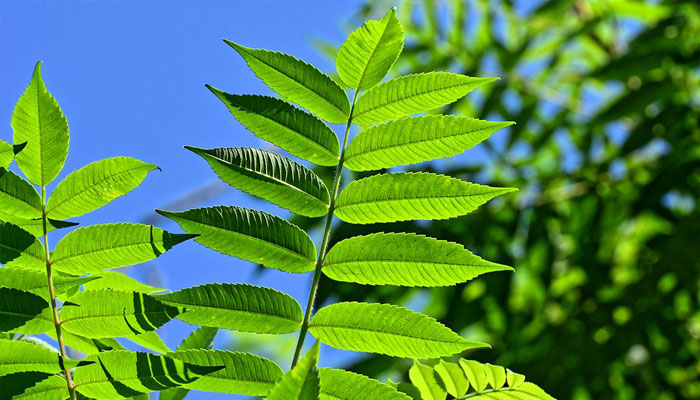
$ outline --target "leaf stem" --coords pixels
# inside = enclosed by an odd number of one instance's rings
[[[321,272],[325,258],[330,236],[330,232],[334,214],[335,204],[340,185],[349,132],[352,124],[353,113],[359,90],[356,90],[353,96],[350,113],[346,126],[339,163],[336,168],[333,187],[330,199],[329,211],[327,215],[322,242],[314,273],[310,292],[304,317],[296,347],[294,357],[292,363],[292,368],[296,365],[299,360],[307,332],[321,276]]]
[[[43,239],[45,251],[46,269],[49,290],[53,315],[53,320],[56,332],[56,336],[59,346],[61,357],[61,365],[64,369],[67,385],[71,400],[76,400],[76,394],[70,370],[63,365],[63,359],[67,358],[67,354],[62,336],[61,326],[61,322],[59,318],[54,287],[53,282],[51,262],[48,239],[46,203],[46,191],[45,186],[41,186],[41,192],[43,207],[42,215],[43,233]]]

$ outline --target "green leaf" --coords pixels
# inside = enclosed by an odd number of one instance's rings
[[[92,276],[96,279],[82,285],[85,291],[89,290],[112,289],[117,290],[132,291],[149,294],[166,291],[168,289],[154,287],[140,282],[122,273],[114,271],[106,271]]]
[[[298,302],[290,296],[277,290],[245,284],[223,284],[213,283],[184,289],[171,293],[156,296],[156,298],[165,304],[185,308],[186,312],[177,317],[182,320],[191,324],[247,332],[277,334],[291,333],[300,330],[303,317],[303,312]]]
[[[274,144],[296,156],[319,165],[330,166],[337,165],[339,161],[340,147],[337,136],[328,126],[315,116],[299,109],[284,101],[269,96],[247,95],[235,95],[226,93],[209,85],[206,85],[228,108],[235,118],[249,130],[258,137]]]
[[[414,173],[392,173],[376,175],[352,182],[343,190],[336,201],[335,214],[342,220],[349,223],[361,224],[415,220],[434,220],[445,219],[467,214],[493,198],[517,190],[513,188],[496,188],[467,182],[444,175],[421,172]]]
[[[472,348],[488,347],[488,344],[466,340],[431,317],[397,306],[386,304],[375,304],[351,302],[341,302],[321,308],[311,319],[309,332],[324,343],[343,350],[364,351],[401,357],[422,358],[434,358],[451,355]]]
[[[467,397],[477,399],[481,398],[499,400],[535,399],[548,400],[554,400],[554,398],[535,385],[529,382],[524,382],[524,376],[511,373],[513,380],[511,385],[511,379],[508,379],[509,386],[504,386],[507,380],[506,373],[503,367],[488,364],[484,364],[471,360],[460,359],[460,365],[474,391],[467,394]]]
[[[468,150],[484,140],[497,130],[512,125],[512,122],[493,122],[464,117],[457,117],[449,115],[432,115],[404,118],[374,126],[362,132],[351,141],[346,151],[344,166],[355,171],[367,171],[417,163],[456,155]]]
[[[188,364],[176,359],[161,355],[123,351],[111,351],[89,356],[84,360],[95,363],[78,369],[74,372],[74,381],[77,391],[85,396],[102,400],[116,400],[164,389],[179,386],[196,381],[201,376],[219,370],[221,366],[199,366]]]
[[[364,126],[391,120],[430,110],[452,103],[478,87],[498,79],[499,78],[476,78],[448,72],[429,72],[403,76],[380,84],[366,92],[357,100],[352,119],[353,123]]]
[[[41,372],[27,371],[4,376],[0,376],[0,399],[25,400],[65,400],[69,398],[69,394],[66,381],[62,376]]]
[[[125,157],[115,157],[94,162],[72,173],[59,183],[48,200],[47,209],[47,214],[54,219],[67,219],[83,215],[99,208],[139,186],[149,172],[158,168],[157,166],[143,162],[133,158]]]
[[[514,372],[509,369],[507,369],[507,382],[508,386],[512,388],[516,388],[521,385],[525,381],[526,377],[524,375],[517,373]]]
[[[319,387],[320,385],[318,371],[316,367],[319,355],[319,342],[318,341],[293,369],[288,372],[282,379],[278,381],[267,396],[267,400],[319,400]]]
[[[52,265],[57,270],[73,274],[82,274],[142,263],[154,259],[174,246],[194,236],[186,234],[173,234],[151,225],[119,223],[115,224],[94,225],[80,228],[67,234],[56,246],[52,255]]]
[[[181,344],[177,347],[177,351],[192,349],[200,349],[211,350],[213,347],[214,341],[218,332],[218,328],[204,327],[199,327],[183,340]],[[189,392],[189,389],[179,388],[172,388],[160,392],[159,400],[183,400]]]
[[[393,387],[400,392],[406,395],[411,399],[416,400],[422,400],[420,392],[416,387],[409,383],[402,382],[398,383],[394,383],[389,379],[387,384]]]
[[[372,20],[365,22],[362,26],[351,33],[338,52],[336,59],[336,67],[343,82],[353,89],[366,90],[378,84],[386,75],[399,56],[403,48],[404,40],[404,33],[395,9],[393,7],[380,21]]]
[[[25,291],[39,296],[48,301],[50,298],[49,293],[47,276],[45,271],[37,271],[14,267],[5,267],[0,269],[0,286]],[[58,296],[76,287],[98,279],[98,276],[82,277],[66,276],[54,274],[53,279],[54,293]]]
[[[0,375],[5,375],[19,372],[32,371],[51,373],[58,373],[67,368],[71,369],[77,367],[80,361],[63,358],[58,354],[48,349],[38,345],[24,341],[0,339]]]
[[[320,388],[320,400],[364,400],[368,399],[377,400],[411,400],[408,396],[388,385],[362,375],[351,372],[338,369],[324,368],[319,368]]]
[[[484,390],[488,383],[486,372],[485,368],[479,363],[475,361],[471,360],[460,359],[459,363],[465,374],[470,384],[476,392],[480,392]]]
[[[15,143],[27,143],[26,147],[16,156],[16,162],[29,181],[38,186],[44,186],[52,182],[61,171],[68,153],[69,141],[69,134],[67,121],[56,101],[48,91],[41,77],[41,62],[37,62],[31,82],[17,103],[12,115],[11,124],[13,131],[13,139]]]
[[[137,335],[127,336],[124,338],[143,347],[147,349],[161,353],[167,353],[171,351],[155,331],[147,331],[149,332],[144,332]]]
[[[155,330],[178,315],[180,311],[176,308],[162,303],[151,296],[144,293],[109,290],[97,290],[80,292],[67,300],[62,307],[60,320],[64,329],[69,332],[89,338],[105,338],[137,335],[141,333]]]
[[[30,233],[35,237],[39,237],[43,235],[43,221],[41,218],[31,219],[20,218],[0,211],[0,222],[8,222],[17,226]],[[47,221],[47,232],[50,232],[56,229],[62,229],[79,225],[77,223],[66,221],[55,220],[48,218]]]
[[[284,374],[281,368],[271,361],[253,354],[218,350],[182,350],[167,354],[166,356],[189,364],[203,367],[224,366],[224,368],[210,374],[192,383],[184,385],[186,389],[253,396],[264,396]]]
[[[70,333],[64,329],[62,331],[62,335],[65,345],[87,355],[96,354],[100,352],[114,350],[126,350],[116,339],[112,338],[92,339]],[[55,331],[53,329],[46,332],[48,336],[57,341]]]
[[[434,369],[446,390],[451,396],[458,398],[464,395],[469,388],[469,382],[465,376],[463,370],[458,364],[447,362],[440,360],[439,364],[435,365]]]
[[[470,280],[482,274],[495,271],[513,270],[511,267],[486,261],[475,255],[459,244],[410,233],[376,233],[368,235],[349,238],[335,244],[326,255],[322,271],[333,280],[374,285],[421,286],[425,287],[440,286],[449,286]]]
[[[0,222],[0,264],[5,264],[9,266],[14,266],[22,268],[39,269],[43,270],[46,268],[45,257],[45,250],[43,244],[32,235],[20,228],[12,224]]]
[[[495,389],[499,389],[505,385],[506,381],[506,373],[504,367],[489,364],[485,364],[485,371],[488,383],[491,387]]]
[[[311,238],[301,229],[283,219],[264,212],[233,206],[218,206],[178,212],[155,210],[160,214],[177,222],[187,232],[200,235],[194,240],[216,251],[287,272],[307,272],[315,269],[316,250]]]
[[[300,215],[311,217],[319,217],[328,214],[330,199],[328,190],[323,182],[313,171],[285,157],[266,151],[254,148],[227,148],[205,149],[188,146],[185,147],[204,158],[223,181],[247,193],[262,198]]]
[[[8,169],[11,163],[14,158],[14,149],[12,145],[4,141],[0,140],[0,168]]]
[[[4,214],[8,214],[14,217],[28,219],[41,218],[42,215],[43,205],[41,198],[34,187],[29,183],[11,171],[0,167],[0,209]]]
[[[286,99],[297,104],[315,114],[322,119],[338,125],[347,122],[350,111],[350,103],[348,97],[339,85],[328,76],[310,64],[284,53],[245,47],[230,41],[223,40],[236,50],[245,60],[251,69],[266,85]]]
[[[447,394],[437,381],[433,368],[422,364],[416,360],[414,360],[414,364],[409,370],[409,377],[413,385],[418,388],[421,394],[421,398],[424,400],[446,400]]]
[[[50,309],[48,302],[35,294],[15,289],[0,287],[0,332],[7,332],[12,331],[27,334],[39,334],[44,332],[53,327],[53,320],[48,313]]]

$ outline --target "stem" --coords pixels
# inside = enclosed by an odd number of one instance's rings
[[[331,227],[333,219],[336,199],[339,190],[344,161],[346,147],[350,128],[352,124],[353,113],[355,104],[359,91],[360,90],[356,90],[353,97],[350,114],[346,126],[339,163],[336,168],[334,181],[329,209],[326,220],[323,238],[317,261],[304,318],[297,343],[294,356],[292,363],[292,368],[296,365],[299,360],[307,332],[308,332],[309,324],[320,280],[322,267],[324,262],[329,240]]]
[[[46,204],[46,193],[45,186],[41,186],[41,193],[43,205],[42,217],[43,229],[43,238],[45,250],[46,268],[51,304],[53,315],[53,319],[56,332],[56,336],[59,346],[61,357],[61,364],[63,364],[63,359],[67,358],[67,354],[62,336],[61,325],[59,318],[53,281],[48,239]],[[71,400],[76,400],[75,385],[74,387],[70,370],[62,365],[64,368],[65,375],[67,382],[67,388],[69,392]]]

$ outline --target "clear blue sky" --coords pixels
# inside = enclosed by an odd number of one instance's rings
[[[206,147],[229,146],[266,146],[239,125],[220,102],[203,85],[208,83],[230,92],[266,94],[271,93],[249,70],[242,59],[220,39],[227,38],[246,45],[288,52],[328,71],[334,66],[309,44],[314,35],[339,44],[345,37],[345,26],[360,2],[354,0],[310,1],[23,1],[0,1],[0,120],[5,121],[0,132],[0,139],[11,141],[12,131],[9,123],[14,105],[28,83],[35,63],[43,59],[42,73],[47,86],[57,99],[69,121],[71,136],[70,152],[64,169],[57,181],[76,169],[102,158],[126,155],[159,165],[163,171],[152,173],[138,189],[104,208],[77,219],[82,225],[121,221],[138,222],[194,189],[216,182],[216,177],[200,158],[182,148],[186,144]],[[131,276],[173,290],[210,282],[248,282],[267,285],[289,293],[305,304],[310,277],[270,271],[258,278],[253,264],[215,253],[192,241],[175,248],[150,265],[142,265],[129,270]],[[284,211],[224,185],[220,195],[200,205],[233,204],[257,208],[285,216]],[[174,320],[159,332],[173,349],[192,328]],[[322,365],[334,365],[349,357],[326,347],[322,356]],[[191,393],[190,399],[218,399],[232,396]],[[156,219],[156,223],[172,232],[180,228],[164,219]],[[50,239],[54,245],[62,233],[55,233]],[[222,334],[217,347],[227,345]]]

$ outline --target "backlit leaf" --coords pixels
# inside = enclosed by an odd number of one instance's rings
[[[0,269],[0,286],[20,290],[38,295],[48,301],[49,297],[48,281],[45,271],[31,270],[14,267],[5,267]],[[66,276],[53,274],[53,279],[54,293],[58,296],[73,288],[99,279],[97,276],[82,277]]]
[[[4,141],[0,140],[0,168],[8,169],[11,163],[14,158],[14,150],[12,145]]]
[[[439,364],[435,365],[434,369],[448,393],[452,396],[456,398],[463,396],[467,391],[469,387],[469,383],[461,367],[457,364],[441,360]]]
[[[105,271],[92,276],[96,279],[84,284],[83,288],[87,290],[112,289],[117,290],[132,291],[150,294],[165,291],[168,289],[154,287],[140,282],[120,272],[112,271]]]
[[[17,332],[27,334],[39,334],[45,332],[53,327],[53,319],[51,318],[50,309],[48,302],[35,294],[15,289],[0,287],[0,332]]]
[[[13,172],[0,167],[0,209],[3,214],[8,214],[14,217],[19,218],[32,219],[41,218],[42,214],[43,206],[41,199],[35,188],[31,184],[20,177]]]
[[[78,365],[80,361],[63,358],[58,354],[48,349],[29,342],[14,340],[0,339],[0,375],[5,375],[19,372],[32,371],[51,373],[58,373],[62,371],[66,368],[72,369]]]
[[[418,388],[421,394],[421,398],[424,400],[446,400],[447,394],[443,388],[438,383],[433,368],[422,364],[415,359],[413,365],[409,371],[409,377],[413,385]]]
[[[319,350],[319,342],[318,341],[294,368],[287,373],[283,378],[278,381],[267,396],[268,400],[319,400],[319,378],[316,366],[318,362]]]
[[[218,328],[204,327],[199,327],[183,340],[177,348],[177,351],[195,349],[211,350],[213,348],[214,340],[218,332]],[[158,400],[183,400],[191,390],[180,387],[163,390],[159,395]],[[222,357],[222,360],[227,357]]]
[[[267,213],[240,207],[217,206],[178,212],[155,210],[160,214],[177,222],[187,232],[198,235],[196,241],[216,251],[287,272],[307,272],[315,269],[316,249],[310,237],[301,229],[285,220]]]
[[[45,258],[45,250],[42,243],[29,233],[12,224],[0,222],[0,264],[5,264],[22,268],[38,269],[43,271],[46,267]]]
[[[394,388],[388,385],[362,375],[355,373],[338,369],[324,368],[319,368],[320,388],[320,400],[363,400],[367,399],[380,400],[411,400],[408,396],[398,391]]]
[[[62,376],[54,375],[44,372],[27,371],[4,376],[0,376],[0,399],[25,400],[65,400],[69,398],[69,394],[66,381]]]

